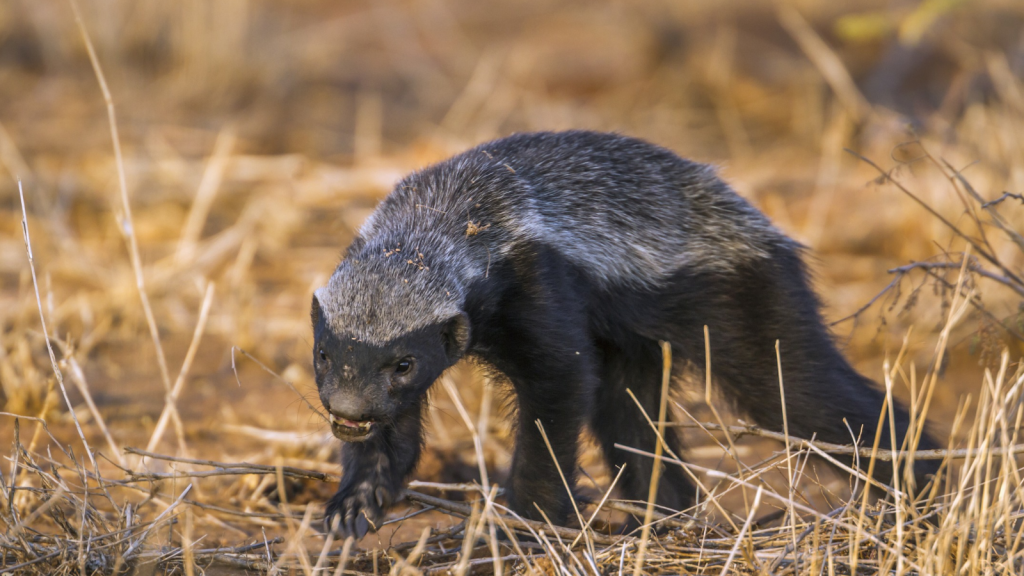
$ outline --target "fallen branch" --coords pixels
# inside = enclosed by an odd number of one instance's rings
[[[181,478],[247,474],[276,474],[279,468],[285,476],[317,480],[325,482],[340,482],[340,476],[306,469],[302,469],[288,466],[280,466],[246,463],[228,463],[210,460],[205,460],[170,456],[125,446],[124,452],[159,460],[212,467],[218,470],[203,472],[169,473],[150,473],[136,472],[130,470],[126,472],[132,480],[160,480]]]
[[[819,441],[813,441],[789,436],[790,444],[799,448],[813,446],[826,453],[844,455],[858,454],[861,458],[869,458],[873,457],[877,460],[890,461],[896,458],[907,458],[911,456],[916,460],[960,459],[982,455],[1007,455],[1024,454],[1024,444],[1016,444],[1012,446],[968,449],[939,449],[908,451],[896,451],[879,449],[876,454],[871,448],[837,444]],[[750,435],[786,442],[786,435],[751,425],[733,425],[725,427],[725,431],[739,436]],[[666,427],[683,428],[703,428],[716,431],[724,431],[721,425],[707,423],[703,424],[665,423]]]

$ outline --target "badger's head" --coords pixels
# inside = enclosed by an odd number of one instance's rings
[[[400,412],[414,405],[445,370],[461,359],[469,344],[469,322],[461,307],[459,287],[443,281],[443,276],[424,270],[394,266],[392,262],[364,261],[348,259],[341,264],[326,286],[317,290],[313,296],[311,314],[314,334],[313,361],[320,398],[330,417],[333,435],[344,441],[363,441],[375,436],[381,427],[388,427]]]

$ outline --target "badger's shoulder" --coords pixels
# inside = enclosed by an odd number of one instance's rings
[[[360,228],[359,237],[370,243],[382,236],[397,235],[453,238],[465,235],[468,222],[484,219],[491,220],[514,217],[514,205],[523,195],[523,183],[510,167],[497,162],[484,151],[473,149],[414,172],[400,181]]]
[[[413,173],[401,181],[361,227],[359,233],[326,285],[317,291],[316,296],[332,330],[379,345],[426,325],[445,321],[460,313],[468,288],[476,278],[485,275],[490,258],[501,256],[501,247],[512,243],[507,226],[500,223],[514,217],[503,201],[517,184],[512,173],[472,154],[463,154]]]

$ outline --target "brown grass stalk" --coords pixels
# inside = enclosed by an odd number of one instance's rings
[[[797,546],[796,521],[796,514],[792,504],[794,500],[796,481],[793,468],[793,460],[790,448],[791,444],[789,432],[789,425],[785,395],[785,390],[782,366],[780,347],[780,341],[776,340],[775,345],[780,395],[780,402],[783,424],[783,434],[785,438],[786,464],[787,464],[789,497],[788,498],[790,504],[788,517],[792,539],[792,543],[794,552]]]
[[[165,399],[165,405],[147,445],[146,450],[151,452],[161,440],[167,424],[173,414],[177,414],[176,403],[183,389],[207,324],[208,316],[212,303],[216,285],[212,282],[208,282],[192,339],[178,375],[173,386]],[[183,430],[178,429],[179,446],[184,452],[185,446]]]
[[[82,18],[77,0],[68,0],[72,9],[76,23],[86,47],[87,53],[106,105],[108,120],[114,151],[123,217],[119,227],[128,244],[130,258],[136,284],[151,337],[154,343],[160,375],[166,391],[170,393],[171,383],[168,368],[159,332],[146,289],[142,263],[137,241],[128,193],[124,162],[117,124],[114,102],[97,55],[87,29]]]
[[[638,549],[634,563],[633,576],[640,576],[642,570],[647,548],[653,516],[653,512],[663,465],[658,457],[654,458],[647,503]],[[666,419],[669,390],[672,374],[672,358],[671,347],[668,342],[662,341],[661,345],[663,363],[662,370],[662,381],[659,408],[659,415],[658,422],[663,423]],[[657,429],[657,440],[655,448],[655,455],[660,456],[665,449],[664,434],[664,424],[660,424]]]
[[[192,261],[195,256],[196,248],[214,201],[221,186],[236,139],[236,129],[230,124],[221,129],[215,141],[213,151],[204,171],[180,237],[174,257],[177,264],[181,266]]]
[[[22,184],[19,181],[19,193],[22,215],[22,229],[37,307],[42,331],[51,366],[65,403],[75,425],[76,430],[94,470],[98,470],[93,455],[69,398],[64,383],[63,376],[55,356],[46,323],[42,302],[40,296],[32,249]]]
[[[797,10],[790,5],[781,3],[776,6],[778,20],[820,72],[855,122],[861,122],[871,114],[871,106],[863,96],[840,58],[821,38]]]

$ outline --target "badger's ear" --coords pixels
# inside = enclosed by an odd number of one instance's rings
[[[470,334],[469,320],[465,313],[456,316],[447,321],[442,331],[446,353],[450,361],[453,363],[462,357],[465,353],[469,346]]]
[[[311,320],[314,331],[321,320],[325,320],[325,319],[317,292],[319,292],[319,290],[313,294],[311,308]]]

